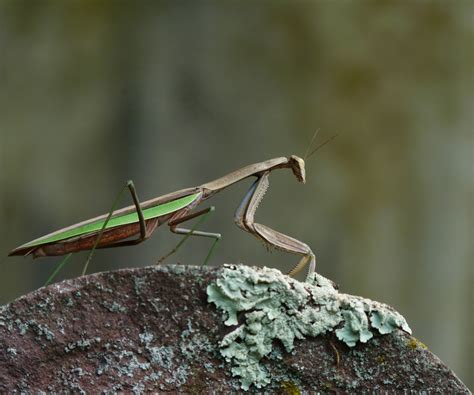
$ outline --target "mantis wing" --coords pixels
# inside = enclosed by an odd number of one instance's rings
[[[87,221],[70,226],[36,239],[20,246],[11,251],[8,255],[23,255],[28,252],[27,250],[41,245],[58,242],[75,237],[96,233],[101,230],[106,220],[106,215],[101,217],[96,221]],[[200,195],[200,192],[188,195],[151,207],[142,210],[143,214],[145,220],[156,218],[179,210],[193,203]],[[138,214],[134,212],[113,216],[106,225],[105,229],[117,228],[123,226],[139,222]]]

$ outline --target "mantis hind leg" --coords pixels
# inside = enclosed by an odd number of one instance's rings
[[[269,185],[268,177],[270,172],[266,172],[255,181],[249,189],[235,213],[234,220],[237,225],[244,230],[252,234],[269,246],[279,250],[303,256],[300,260],[287,274],[293,276],[302,270],[309,264],[307,277],[315,271],[316,262],[314,254],[308,245],[298,240],[274,230],[264,225],[254,222],[255,213]]]
[[[49,277],[43,286],[45,287],[49,285],[54,279],[59,272],[64,266],[72,255],[72,253],[69,253],[64,257],[56,267],[52,274]]]
[[[124,246],[125,245],[137,244],[144,241],[149,235],[147,235],[147,229],[142,210],[141,209],[139,199],[135,189],[134,182],[130,179],[117,195],[115,200],[101,229],[98,234],[97,238],[89,254],[85,263],[82,271],[82,275],[85,275],[89,264],[96,249],[103,235],[107,225],[116,209],[119,202],[126,188],[128,188],[130,192],[137,211],[139,221],[140,231],[140,237],[135,240],[129,240],[117,243],[107,246],[108,247]]]
[[[214,242],[210,248],[208,253],[204,261],[203,265],[207,265],[208,262],[217,244],[221,238],[221,234],[196,230],[196,228],[206,220],[208,215],[214,211],[215,207],[212,206],[203,210],[190,214],[171,219],[169,223],[171,232],[185,235],[185,237],[168,253],[159,259],[156,264],[160,264],[167,258],[178,250],[190,236],[197,236],[214,238]],[[197,217],[202,217],[193,226],[191,229],[182,228],[178,228],[177,225]]]

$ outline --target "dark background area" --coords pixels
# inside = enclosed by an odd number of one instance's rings
[[[276,171],[270,178],[271,186],[257,213],[258,221],[306,242],[317,254],[319,272],[337,282],[343,291],[388,303],[405,316],[415,335],[452,368],[468,386],[474,386],[473,362],[473,193],[474,189],[473,134],[474,7],[472,1],[263,1],[259,2],[213,1],[0,1],[0,250],[4,256],[15,246],[52,231],[107,211],[126,179],[133,178],[142,200],[212,180],[242,166],[278,156],[303,155],[316,128],[320,130],[319,141],[338,133],[338,137],[307,161],[307,185],[298,184],[289,171]],[[226,190],[207,203],[218,208],[203,228],[224,234],[211,263],[240,263],[289,269],[299,258],[279,252],[268,253],[257,240],[233,225],[233,214],[251,181],[245,181]],[[15,258],[6,259],[1,266],[0,304],[41,287],[59,258]],[[152,264],[180,239],[162,227],[147,242],[136,247],[97,251],[89,272]],[[211,242],[197,238],[189,241],[168,263],[201,264]],[[59,277],[78,277],[86,254],[79,253]]]

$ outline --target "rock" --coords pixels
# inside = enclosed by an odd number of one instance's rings
[[[95,274],[61,282],[38,290],[0,308],[0,392],[107,392],[160,392],[205,393],[211,391],[222,393],[249,391],[294,394],[306,391],[335,392],[392,391],[420,391],[450,393],[469,393],[468,389],[447,366],[411,335],[404,319],[390,307],[357,297],[341,294],[323,276],[315,276],[311,283],[301,283],[282,275],[277,270],[230,266],[222,268],[206,268],[187,266],[155,266]]]

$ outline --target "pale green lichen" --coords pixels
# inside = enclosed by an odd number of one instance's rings
[[[128,309],[115,301],[114,301],[111,303],[107,301],[103,301],[102,304],[103,308],[104,306],[108,311],[116,313],[127,313]]]
[[[96,338],[86,339],[81,339],[74,342],[71,342],[67,344],[64,348],[65,353],[68,353],[76,349],[85,350],[90,349],[94,344],[98,344],[102,341],[100,337],[94,337]]]
[[[305,284],[286,276],[275,269],[264,268],[260,269],[243,266],[234,266],[226,265],[216,281],[207,287],[208,300],[224,311],[225,325],[238,327],[224,337],[220,344],[221,355],[231,364],[233,376],[239,376],[242,388],[246,390],[253,384],[259,389],[270,383],[270,376],[260,360],[271,353],[274,340],[279,339],[287,352],[293,350],[295,339],[302,339],[308,336],[317,336],[335,329],[337,338],[352,348],[358,342],[365,343],[372,338],[374,329],[384,335],[398,328],[411,332],[404,318],[388,306],[358,297],[339,293],[331,281],[317,274],[312,275]],[[241,318],[239,326],[238,314],[242,314]]]

